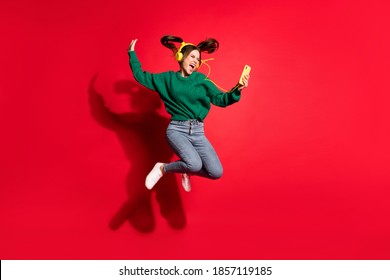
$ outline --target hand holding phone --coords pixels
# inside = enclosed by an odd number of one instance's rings
[[[240,85],[244,85],[243,79],[245,75],[249,75],[251,70],[251,67],[249,65],[245,65],[240,78],[239,83]]]

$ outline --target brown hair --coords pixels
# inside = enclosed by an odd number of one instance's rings
[[[195,49],[197,49],[200,53],[205,52],[209,53],[210,54],[216,51],[219,47],[219,43],[216,39],[212,38],[208,38],[195,45],[190,44],[183,47],[181,51],[182,52],[184,57],[186,57],[189,53]],[[170,35],[166,35],[161,38],[161,43],[172,51],[174,55],[178,52],[178,49],[175,43],[181,43],[184,41],[182,38],[175,36]]]

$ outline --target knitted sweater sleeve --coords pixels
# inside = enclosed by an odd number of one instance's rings
[[[219,90],[211,80],[205,78],[204,83],[205,83],[208,94],[209,97],[212,104],[221,107],[225,107],[230,105],[239,101],[241,96],[241,92],[238,88],[237,86],[233,88],[229,91],[227,92],[223,92]]]
[[[143,71],[141,65],[135,52],[136,51],[130,51],[128,52],[129,58],[129,63],[134,77],[139,83],[148,88],[155,91],[157,90],[155,80],[158,79],[158,75],[150,73],[146,71]]]

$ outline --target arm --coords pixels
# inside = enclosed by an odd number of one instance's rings
[[[135,45],[137,41],[137,39],[133,39],[135,40],[132,40],[128,47],[129,63],[134,77],[139,83],[148,88],[152,90],[156,91],[156,89],[154,83],[154,75],[148,72],[142,70],[141,64],[138,59],[135,52]]]
[[[219,90],[211,80],[207,79],[206,78],[205,83],[208,97],[209,97],[212,104],[221,107],[225,107],[239,101],[241,96],[241,92],[238,88],[238,86],[236,86],[229,91],[227,92],[223,92]]]
[[[237,83],[237,85],[229,91],[225,93],[220,91],[211,80],[207,79],[206,80],[208,95],[210,98],[212,104],[217,106],[224,107],[225,107],[239,101],[241,96],[241,92],[248,86],[250,76],[248,74],[243,77],[242,84]]]

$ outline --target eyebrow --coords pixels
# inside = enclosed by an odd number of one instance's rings
[[[191,54],[192,57],[196,57],[199,61],[200,60],[200,56],[198,57],[197,57],[193,54]]]

